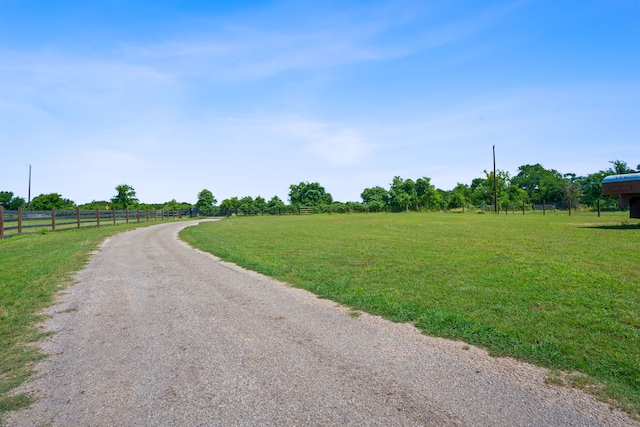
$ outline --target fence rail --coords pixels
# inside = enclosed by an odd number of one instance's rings
[[[6,210],[0,206],[0,239],[26,234],[62,231],[75,229],[90,228],[113,225],[177,219],[186,216],[193,216],[194,211],[189,209],[185,210],[104,210],[97,209],[93,210],[60,210],[42,211]]]

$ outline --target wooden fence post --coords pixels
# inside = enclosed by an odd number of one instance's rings
[[[146,222],[149,222],[149,211],[147,208],[146,213]]]
[[[137,219],[137,223],[141,222],[140,221],[140,211],[141,210],[137,209],[136,217]]]
[[[129,209],[127,208],[126,207],[125,212],[126,224],[130,223],[129,222]]]
[[[600,197],[597,202],[597,206],[598,216],[599,218],[601,214],[601,210]]]
[[[525,214],[525,203],[523,199],[522,210],[524,216]]]
[[[23,212],[22,208],[18,208],[18,235],[20,235],[22,234],[22,230]]]
[[[116,223],[116,209],[113,209],[112,212],[112,216],[113,224],[115,227]]]
[[[154,222],[157,222],[157,209],[154,209]]]
[[[546,215],[546,206],[544,198],[542,201],[543,211],[543,216]]]
[[[99,208],[96,208],[96,227],[99,228],[100,226],[100,212]]]
[[[76,208],[77,225],[78,230],[79,229],[81,228],[80,217],[80,209],[78,208]]]
[[[51,231],[54,232],[55,232],[55,209],[52,209],[51,212]]]
[[[0,239],[4,239],[4,207],[2,206],[0,206]]]

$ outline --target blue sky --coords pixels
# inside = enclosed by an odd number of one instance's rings
[[[134,186],[141,202],[158,203],[173,199],[195,203],[199,190],[210,189],[219,201],[234,196],[278,196],[286,201],[289,184],[318,181],[339,201],[359,201],[363,188],[379,185],[387,188],[395,175],[408,178],[430,177],[436,187],[449,190],[459,182],[467,184],[492,168],[492,148],[495,144],[498,168],[516,174],[519,165],[540,163],[547,168],[584,175],[609,167],[608,160],[625,160],[632,168],[640,163],[640,0],[532,1],[236,1],[36,1],[0,0],[0,143],[2,150],[0,189],[27,198],[28,165],[33,165],[32,195],[56,192],[78,203],[109,199],[122,182]]]

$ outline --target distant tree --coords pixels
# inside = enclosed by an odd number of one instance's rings
[[[75,203],[68,199],[63,198],[60,194],[56,193],[51,193],[47,194],[41,194],[33,198],[31,205],[32,210],[49,210],[53,209],[60,210],[66,210],[75,209],[76,207]]]
[[[283,210],[284,210],[286,206],[284,202],[277,196],[273,196],[269,201],[267,204],[267,211],[271,214],[281,214]]]
[[[170,201],[165,203],[161,206],[161,209],[174,211],[179,210],[187,210],[191,208],[191,204],[190,204],[186,202],[177,202],[174,198]],[[144,209],[153,209],[156,208],[152,205],[149,205],[144,207]]]
[[[115,209],[128,209],[138,207],[139,201],[136,196],[136,192],[134,188],[126,184],[121,184],[115,187],[117,194],[111,198],[112,208]]]
[[[460,208],[470,203],[470,188],[466,184],[458,183],[454,189],[449,193],[448,204],[448,208]]]
[[[109,201],[97,201],[93,200],[92,202],[83,204],[78,206],[79,209],[84,210],[93,210],[98,209],[102,210],[107,209],[107,207],[111,208],[111,202]]]
[[[237,214],[239,205],[239,201],[237,197],[231,197],[233,198],[223,200],[220,206],[219,213],[223,215],[227,215],[228,216],[233,214]]]
[[[579,182],[581,192],[579,199],[580,203],[587,206],[595,207],[600,199],[605,209],[617,206],[617,195],[602,196],[602,180],[607,176],[634,172],[634,170],[630,169],[626,162],[618,160],[608,161],[612,166],[606,169],[590,174],[585,177],[579,177],[575,180]]]
[[[415,184],[417,203],[423,206],[428,209],[439,209],[440,207],[439,199],[438,194],[435,187],[430,182],[430,178],[424,177],[416,180]]]
[[[245,196],[239,200],[239,204],[238,207],[240,211],[246,215],[251,215],[251,214],[256,212],[257,208],[255,207],[253,198],[250,196]]]
[[[254,205],[259,212],[263,215],[267,207],[267,203],[266,201],[263,197],[259,196],[254,199]]]
[[[416,183],[411,179],[406,179],[402,184],[402,188],[409,197],[408,206],[415,207],[417,211],[418,208],[418,200],[417,196]]]
[[[367,188],[361,193],[361,197],[364,205],[368,207],[370,212],[380,212],[386,210],[389,198],[389,192],[385,189],[379,186],[374,186],[376,187]]]
[[[411,202],[411,198],[409,194],[407,194],[404,188],[404,180],[399,176],[395,176],[392,181],[390,185],[389,194],[389,202],[390,206],[393,211],[401,211],[405,210],[408,211],[408,207]]]
[[[215,215],[216,210],[215,205],[217,201],[210,190],[204,189],[197,195],[198,199],[196,203],[196,207],[198,210],[200,215],[207,216],[211,216]]]
[[[2,206],[6,209],[11,210],[16,210],[19,208],[23,208],[26,204],[25,200],[20,197],[14,197],[14,193],[9,191],[0,191],[0,206]]]
[[[633,169],[629,168],[626,162],[619,160],[616,160],[608,162],[614,166],[610,167],[607,171],[607,172],[611,172],[612,175],[623,174],[631,173],[635,172]]]
[[[563,192],[564,200],[568,205],[573,207],[577,207],[578,203],[581,193],[581,185],[580,181],[575,174],[565,174],[563,182]]]
[[[297,185],[290,185],[289,190],[289,199],[291,204],[295,206],[307,206],[328,205],[332,203],[333,199],[330,193],[326,192],[325,188],[321,186],[318,182],[308,183],[310,182],[302,182]]]
[[[564,186],[563,177],[559,172],[553,169],[547,170],[539,164],[533,165],[524,165],[519,167],[519,173],[512,178],[512,183],[523,189],[527,192],[529,200],[534,203],[540,203],[544,200],[549,203],[561,202],[564,198],[563,190]]]

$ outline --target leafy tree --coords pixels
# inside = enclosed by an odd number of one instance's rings
[[[111,198],[112,208],[115,209],[126,209],[138,207],[139,201],[136,196],[136,192],[134,188],[126,184],[121,184],[115,187],[117,194]]]
[[[402,187],[402,188],[409,197],[409,202],[408,202],[410,206],[415,206],[417,211],[418,207],[417,202],[417,196],[416,183],[412,179],[408,179],[403,182]]]
[[[470,202],[470,188],[466,184],[458,183],[454,189],[449,193],[448,204],[447,203],[448,208],[458,208],[462,207],[466,205]]]
[[[93,210],[97,209],[104,210],[108,205],[111,209],[111,202],[109,201],[97,201],[93,200],[92,202],[83,204],[78,206],[81,210]]]
[[[240,203],[237,197],[232,197],[234,198],[223,200],[220,206],[220,211],[219,209],[220,214],[229,216],[227,215],[237,214],[239,205]]]
[[[565,174],[565,177],[563,185],[563,191],[564,201],[570,206],[576,207],[581,193],[580,181],[576,178],[575,174]]]
[[[255,207],[253,198],[250,196],[246,196],[239,200],[239,204],[238,206],[239,210],[245,214],[246,215],[251,215],[251,214],[256,212],[257,208]]]
[[[75,203],[68,199],[63,198],[60,194],[56,193],[51,193],[47,194],[41,194],[32,199],[31,206],[33,210],[49,210],[53,209],[60,210],[66,210],[75,209],[76,207]]]
[[[198,193],[198,199],[196,204],[196,208],[198,209],[200,214],[204,216],[211,216],[215,215],[215,205],[217,201],[210,190],[204,189]]]
[[[267,203],[266,201],[263,197],[259,196],[254,199],[254,205],[257,210],[263,215],[267,207]]]
[[[161,209],[174,211],[177,210],[186,210],[191,208],[192,207],[190,203],[184,202],[178,202],[174,199],[170,200],[172,201],[167,202],[161,206]],[[152,210],[157,208],[153,205],[146,205],[144,206],[140,206],[140,208],[148,209]]]
[[[438,193],[435,188],[430,182],[430,178],[424,177],[416,180],[415,184],[416,194],[417,199],[416,203],[421,205],[428,209],[437,209],[441,207],[439,201]]]
[[[579,199],[580,203],[588,206],[595,207],[600,198],[603,204],[606,208],[612,208],[617,206],[617,195],[602,196],[602,181],[606,176],[635,172],[628,167],[626,162],[618,160],[608,162],[613,166],[606,169],[590,174],[585,177],[575,178],[579,182],[581,193]]]
[[[614,167],[610,167],[607,171],[607,172],[611,172],[611,175],[624,174],[636,172],[633,169],[629,168],[626,162],[619,160],[609,161],[613,166]]]
[[[385,189],[379,186],[376,186],[371,188],[367,188],[361,193],[361,197],[365,206],[367,206],[371,212],[380,212],[385,210],[387,206],[389,198],[389,192]]]
[[[400,211],[404,210],[408,211],[410,204],[414,201],[413,197],[415,194],[415,185],[412,180],[409,185],[406,185],[404,180],[399,176],[395,176],[390,186],[389,195],[391,208],[395,211]],[[413,190],[412,194],[406,190]]]
[[[507,201],[505,205],[503,205],[504,208],[508,208],[510,210],[521,209],[523,205],[527,203],[528,199],[528,195],[526,191],[516,185],[515,186],[512,181],[507,185],[506,192],[506,196]]]
[[[273,196],[269,201],[267,204],[267,211],[271,214],[279,214],[284,210],[286,206],[284,202],[277,196]]]
[[[308,183],[310,182],[302,182],[297,185],[290,185],[289,198],[291,204],[295,206],[309,206],[328,205],[332,203],[333,199],[330,193],[326,192],[325,188],[321,186],[318,182]]]
[[[552,169],[548,170],[543,167],[539,164],[533,165],[523,165],[518,168],[519,172],[512,180],[513,184],[523,189],[527,192],[529,200],[534,203],[540,203],[544,200],[549,203],[561,202],[564,198],[563,190],[564,184],[562,175],[557,171]]]
[[[0,191],[0,206],[2,206],[6,209],[11,210],[16,210],[25,206],[26,204],[25,200],[20,197],[14,197],[14,193],[9,191]]]

